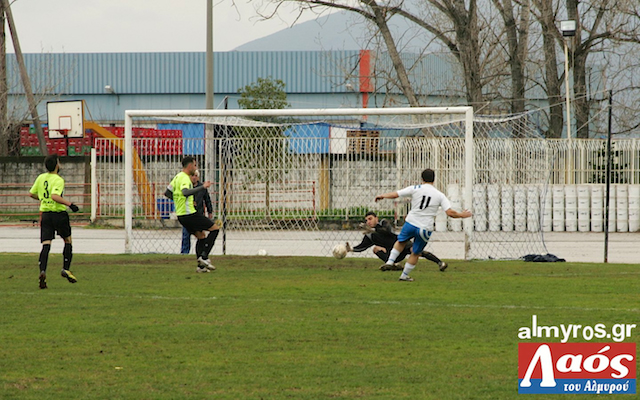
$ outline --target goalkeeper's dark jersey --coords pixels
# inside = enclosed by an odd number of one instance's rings
[[[397,239],[397,235],[393,231],[391,223],[383,219],[376,224],[374,231],[366,234],[365,235],[361,243],[352,248],[354,252],[362,252],[375,245],[386,248],[388,252],[392,249]]]

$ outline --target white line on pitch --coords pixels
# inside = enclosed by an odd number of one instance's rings
[[[78,292],[49,292],[46,293],[47,296],[73,296],[84,297],[105,298],[128,299],[134,298],[135,299],[158,300],[192,300],[196,301],[205,300],[217,300],[217,297],[204,297],[200,298],[190,297],[173,297],[169,296],[147,295],[111,295],[89,294]],[[15,295],[34,295],[41,292],[6,292],[6,294]]]
[[[86,297],[103,298],[157,300],[177,300],[194,301],[213,300],[222,301],[227,300],[236,301],[282,303],[318,303],[347,304],[393,305],[462,308],[495,309],[520,309],[543,310],[564,310],[589,311],[639,312],[640,308],[609,308],[587,307],[563,307],[507,305],[481,304],[483,305],[471,304],[439,303],[419,302],[389,301],[378,301],[374,300],[366,301],[340,300],[304,299],[279,299],[275,298],[263,299],[256,298],[218,297],[180,297],[149,295],[109,295],[63,292],[49,292],[45,295]],[[42,292],[5,292],[5,294],[12,295],[34,295]]]

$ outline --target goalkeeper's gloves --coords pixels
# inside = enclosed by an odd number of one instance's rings
[[[79,207],[76,205],[72,203],[69,206],[69,207],[73,212],[77,212],[79,211]]]
[[[371,233],[375,231],[375,229],[370,227],[365,223],[359,223],[359,227],[363,232],[363,234]]]

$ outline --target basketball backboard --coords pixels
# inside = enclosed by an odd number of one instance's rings
[[[82,100],[76,101],[55,101],[47,103],[47,112],[49,139],[62,138],[66,137],[71,138],[84,137],[84,109]]]

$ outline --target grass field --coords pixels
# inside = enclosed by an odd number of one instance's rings
[[[72,270],[80,281],[72,285],[59,276],[61,255],[51,255],[47,290],[37,289],[37,254],[1,254],[0,259],[0,342],[0,399],[498,399],[528,397],[517,393],[517,360],[518,328],[530,327],[533,313],[544,325],[635,323],[639,325],[638,290],[640,266],[566,263],[544,264],[517,262],[453,262],[445,273],[440,273],[434,265],[422,260],[413,274],[415,283],[397,282],[398,272],[379,272],[377,260],[286,257],[224,257],[214,260],[219,270],[208,274],[196,274],[192,257],[157,255],[75,255]],[[580,400],[597,397],[581,394]],[[637,332],[626,341],[635,342]],[[536,399],[553,397],[537,395]]]

